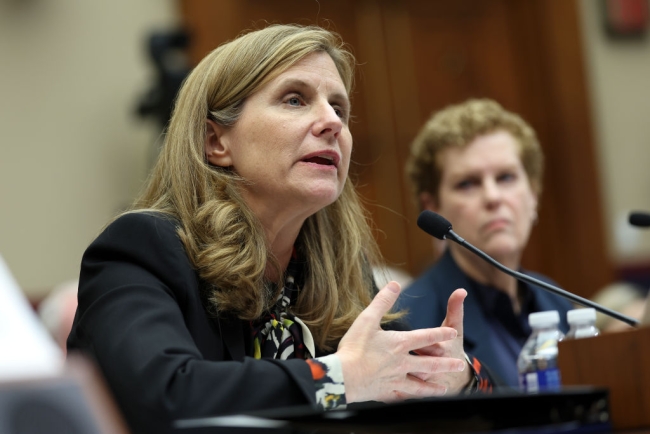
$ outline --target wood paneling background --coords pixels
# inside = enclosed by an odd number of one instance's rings
[[[352,47],[359,63],[356,92],[352,95],[355,119],[351,128],[355,145],[352,171],[377,227],[377,238],[386,260],[416,276],[435,259],[432,240],[415,226],[418,212],[404,175],[404,164],[412,138],[432,112],[470,97],[490,97],[523,116],[537,131],[546,155],[546,175],[539,213],[540,217],[524,257],[524,266],[548,275],[566,289],[587,297],[612,280],[613,269],[606,252],[599,181],[595,156],[576,1],[516,0],[355,0],[306,1],[302,0],[179,0],[186,26],[192,37],[191,56],[196,62],[219,44],[235,37],[243,30],[263,27],[267,23],[318,24],[339,32]]]

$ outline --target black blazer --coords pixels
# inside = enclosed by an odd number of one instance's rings
[[[497,356],[490,343],[488,321],[477,296],[471,292],[472,284],[469,279],[458,266],[447,249],[439,261],[426,271],[406,288],[399,300],[399,307],[408,310],[406,321],[412,328],[417,329],[433,327],[439,327],[446,316],[447,302],[452,292],[458,288],[464,288],[469,292],[464,304],[464,350],[479,359],[496,377],[497,383],[504,383],[501,379],[506,377],[503,372]],[[532,285],[527,285],[532,292],[535,300],[537,311],[558,310],[561,318],[560,328],[565,332],[567,331],[566,312],[573,308],[569,301],[557,295],[550,293],[539,287]],[[544,281],[551,283],[547,278],[538,274],[524,271],[524,273]]]
[[[67,345],[70,352],[81,351],[95,359],[133,432],[167,432],[175,419],[209,416],[304,404],[315,404],[315,388],[309,366],[302,360],[252,360],[248,322],[225,316],[217,319],[207,314],[201,301],[200,289],[204,284],[191,265],[171,219],[152,213],[132,213],[121,217],[108,226],[88,248],[82,258],[77,311]]]

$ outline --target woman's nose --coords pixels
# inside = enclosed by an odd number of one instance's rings
[[[323,103],[318,105],[317,111],[317,118],[313,127],[314,131],[314,135],[318,136],[330,134],[336,138],[344,126],[342,120],[335,109],[328,103]]]
[[[496,180],[492,179],[488,179],[483,181],[483,192],[485,200],[488,204],[490,204],[501,201],[502,196],[502,192]]]

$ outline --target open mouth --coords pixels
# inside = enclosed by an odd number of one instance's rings
[[[302,160],[305,162],[317,164],[321,165],[334,166],[335,166],[335,163],[333,158],[332,157],[324,156],[315,156]]]

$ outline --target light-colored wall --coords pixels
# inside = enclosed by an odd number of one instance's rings
[[[151,31],[172,28],[178,21],[175,0],[55,0],[0,0],[0,251],[22,288],[35,299],[58,283],[78,277],[81,254],[107,220],[131,201],[144,179],[159,131],[153,121],[140,120],[133,115],[139,98],[154,81],[154,70],[147,57],[146,39]]]
[[[600,2],[592,0],[580,0],[586,61],[592,104],[594,131],[598,146],[604,205],[604,216],[608,225],[610,257],[618,264],[632,263],[650,259],[650,231],[632,227],[626,222],[630,210],[650,211],[650,35],[639,41],[613,41],[603,32]]]

